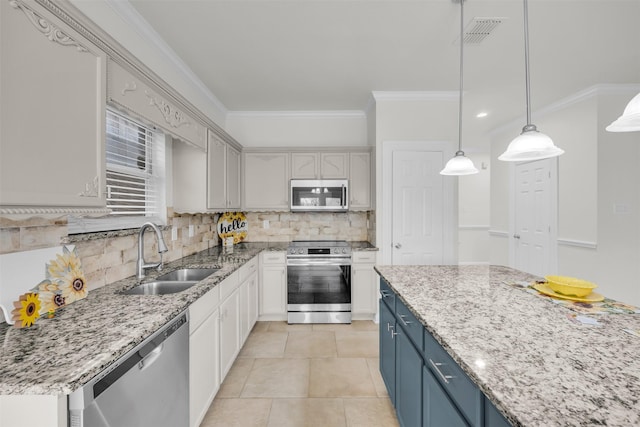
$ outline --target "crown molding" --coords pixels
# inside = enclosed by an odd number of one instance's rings
[[[213,104],[226,115],[228,111],[224,105],[197,76],[193,71],[177,54],[130,3],[129,1],[115,0],[105,0],[106,4],[143,39],[149,42],[161,52],[166,58],[168,62],[174,65],[183,76]]]
[[[584,89],[535,111],[532,111],[533,121],[545,116],[565,109],[571,106],[595,97],[602,95],[607,95],[624,94],[636,91],[640,91],[640,84],[597,84]],[[524,121],[523,117],[506,123],[495,128],[487,133],[492,136],[523,125]]]
[[[364,111],[356,110],[319,110],[315,111],[311,110],[305,111],[229,111],[226,118],[307,118],[324,119],[329,118],[333,119],[337,118],[354,119],[365,119],[366,115]]]

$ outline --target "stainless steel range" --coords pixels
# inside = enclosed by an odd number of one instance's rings
[[[294,241],[290,243],[287,255],[287,281],[288,295],[287,299],[288,323],[351,323],[351,247],[346,241],[335,241],[317,240],[315,241]]]

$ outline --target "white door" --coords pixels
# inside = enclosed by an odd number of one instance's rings
[[[445,227],[443,221],[444,204],[443,177],[439,173],[443,165],[443,153],[430,151],[411,151],[395,150],[393,152],[392,177],[392,265],[418,265],[443,264],[444,256],[444,231]]]
[[[552,229],[554,225],[555,205],[553,198],[551,168],[551,161],[543,160],[515,165],[515,210],[513,242],[514,268],[540,276],[551,274],[555,252],[552,247]]]

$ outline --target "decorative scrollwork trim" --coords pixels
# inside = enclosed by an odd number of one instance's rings
[[[189,125],[190,123],[182,112],[163,100],[158,98],[151,93],[145,89],[145,94],[149,99],[150,105],[154,106],[159,110],[163,117],[166,123],[174,128],[177,128],[184,125]]]
[[[124,97],[126,94],[126,92],[133,91],[137,90],[137,85],[135,81],[130,81],[132,82],[126,82],[124,87],[121,91],[121,93]]]
[[[99,195],[99,179],[97,175],[92,181],[85,183],[85,188],[83,192],[78,193],[78,196],[83,197],[98,197]]]
[[[9,3],[13,8],[21,10],[38,31],[42,33],[49,40],[60,44],[64,46],[73,46],[80,52],[88,52],[89,50],[62,30],[28,7],[21,1],[12,0]]]

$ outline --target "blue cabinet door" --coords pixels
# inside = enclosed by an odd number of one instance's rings
[[[395,404],[397,416],[401,426],[406,427],[420,426],[422,422],[422,378],[420,374],[423,367],[422,357],[409,338],[406,331],[398,324],[397,334],[395,335],[396,345],[396,399]]]
[[[486,397],[484,406],[485,410],[484,425],[487,427],[511,427],[511,425]]]
[[[384,302],[380,299],[379,308],[380,315],[379,346],[379,353],[380,371],[392,403],[395,407],[396,402],[395,398],[396,394],[395,390],[396,376],[396,358],[395,341],[394,336],[396,325],[395,317]]]
[[[464,418],[459,412],[428,368],[424,367],[422,371],[422,378],[424,390],[423,409],[423,427],[469,427]]]

